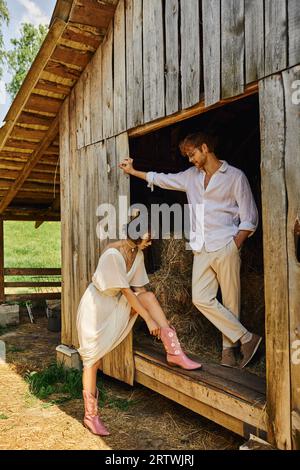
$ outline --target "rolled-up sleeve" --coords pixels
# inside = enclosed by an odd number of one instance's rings
[[[258,212],[257,208],[251,189],[250,185],[247,178],[243,172],[236,182],[235,193],[236,200],[239,208],[239,215],[240,219],[239,230],[251,231],[251,234],[248,236],[252,236],[256,230],[258,226]]]
[[[171,173],[167,174],[163,173],[149,172],[146,175],[146,179],[148,183],[148,187],[153,191],[154,189],[154,185],[158,186],[164,189],[174,190],[181,191],[185,192],[187,184],[187,174],[188,170],[177,173]]]

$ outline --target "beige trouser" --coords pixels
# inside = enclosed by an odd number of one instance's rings
[[[194,258],[192,282],[192,295],[194,305],[223,333],[223,348],[232,347],[247,331],[239,321],[240,311],[240,266],[241,264],[240,253],[233,239],[232,241],[223,248],[214,252],[207,252],[204,247],[201,252],[194,252]],[[216,298],[219,285],[221,289],[223,305]]]

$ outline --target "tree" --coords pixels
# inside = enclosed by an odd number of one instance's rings
[[[8,25],[9,21],[9,14],[6,2],[5,0],[0,0],[0,78],[2,77],[3,73],[3,66],[5,58],[4,44],[3,37],[2,28],[2,24],[5,23]]]
[[[10,72],[12,73],[12,80],[6,85],[6,89],[13,100],[14,98],[20,88],[27,73],[39,50],[48,30],[47,26],[41,25],[37,27],[28,23],[23,23],[20,32],[20,38],[11,39],[12,49],[6,53],[6,57]]]

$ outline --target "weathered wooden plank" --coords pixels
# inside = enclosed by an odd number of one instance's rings
[[[78,67],[84,69],[90,60],[92,56],[92,52],[87,50],[80,51],[70,47],[66,47],[61,45],[58,45],[52,55],[51,59],[61,63]]]
[[[110,138],[114,133],[114,125],[113,104],[114,100],[113,93],[113,23],[111,23],[105,40],[102,45],[102,91],[103,103],[102,101],[103,109],[102,111],[103,115],[103,138]]]
[[[188,110],[182,110],[177,113],[140,126],[134,129],[128,130],[129,137],[137,137],[163,128],[170,125],[175,124],[181,121],[207,112],[207,108],[203,99],[199,103]],[[225,100],[221,100],[210,108],[215,109],[225,105],[236,101],[251,95],[257,94],[258,90],[258,82],[247,86],[245,91],[242,96],[231,97]]]
[[[199,0],[190,0],[187,2],[181,2],[181,56],[181,83],[182,109],[186,109],[194,105],[200,101],[200,25],[199,4]]]
[[[106,141],[101,142],[95,146],[95,152],[99,154],[98,161],[98,195],[99,206],[103,203],[108,203],[108,172],[109,170],[107,160],[107,156]],[[109,240],[103,238],[100,228],[101,219],[97,228],[98,237],[100,241],[100,252],[102,252],[107,244]],[[99,212],[97,210],[97,216],[100,216]]]
[[[124,227],[128,222],[128,211],[130,204],[130,177],[123,172],[118,169],[118,165],[123,159],[128,157],[130,152],[129,149],[129,142],[127,133],[123,133],[116,137],[116,158],[117,172],[118,188],[119,188],[117,196],[123,198],[118,200],[119,206],[119,239],[125,234]]]
[[[250,83],[264,77],[264,2],[260,0],[245,0],[245,50],[246,72],[246,83]]]
[[[53,276],[60,275],[62,272],[60,268],[5,268],[4,271],[5,276]]]
[[[83,125],[84,143],[85,147],[91,143],[91,102],[93,101],[93,97],[91,94],[91,79],[93,72],[92,67],[91,69],[91,64],[88,64],[83,74],[83,84],[84,82],[83,89],[84,98],[83,109]]]
[[[260,405],[265,404],[266,384],[264,378],[260,377],[245,370],[241,373],[240,369],[227,369],[222,366],[204,361],[197,355],[189,353],[189,357],[193,360],[199,362],[203,365],[202,369],[193,371],[181,370],[176,370],[176,373],[182,374],[220,388],[224,391],[234,394],[235,389],[239,392],[239,396],[244,398],[245,400],[249,397],[248,401],[255,400]],[[165,350],[161,344],[154,344],[150,338],[135,338],[135,345],[134,350],[136,355],[137,354],[167,367],[165,356]],[[249,395],[249,391],[256,392],[254,396]],[[242,396],[243,389],[247,392]]]
[[[76,110],[75,115],[70,118],[75,119],[76,133],[76,138],[77,144],[76,148],[79,149],[83,147],[85,143],[84,136],[84,84],[83,77],[82,75],[74,88],[75,94],[75,106]]]
[[[204,83],[205,105],[210,106],[218,102],[221,97],[221,0],[202,0],[203,41],[203,54],[204,76]]]
[[[179,22],[179,4],[178,0],[170,0],[165,3],[165,27],[166,49],[166,62],[165,69],[166,91],[166,116],[176,112],[180,109],[179,100]]]
[[[144,121],[148,122],[161,117],[165,115],[164,71],[164,46],[163,23],[163,12],[161,0],[143,0],[143,53],[144,75]]]
[[[43,154],[46,148],[48,148],[54,137],[57,133],[58,127],[58,117],[52,123],[47,134],[41,143],[38,149],[31,154],[28,160],[19,176],[14,183],[10,188],[6,195],[2,200],[0,206],[0,213],[6,209],[17,193],[23,185],[25,180],[32,170],[42,154]],[[42,187],[39,188],[42,189]]]
[[[288,299],[287,233],[287,209],[285,179],[284,174],[285,118],[284,97],[281,75],[275,75],[260,82],[261,133],[262,145],[261,151],[262,199],[263,235],[265,286],[266,330],[267,394],[268,432],[270,441],[282,450],[291,448],[290,403],[290,361],[289,338]]]
[[[52,113],[56,114],[59,110],[62,104],[63,100],[55,98],[52,98],[32,93],[27,101],[25,105],[25,108],[34,111],[45,111],[48,113]]]
[[[68,67],[67,65],[56,62],[50,59],[44,69],[44,72],[49,72],[49,73],[61,78],[65,79],[76,80],[80,77],[81,73],[81,71],[73,68]]]
[[[90,196],[90,183],[87,176],[89,163],[87,160],[87,148],[85,147],[78,152],[78,227],[78,273],[79,283],[77,287],[79,291],[79,297],[81,298],[85,290],[91,279],[88,279],[88,259],[90,255],[90,248],[88,245],[88,229],[87,224],[89,207],[88,209],[88,203]]]
[[[286,2],[281,0],[265,0],[265,76],[267,76],[283,70],[287,67],[287,39],[288,35],[287,26],[287,13]]]
[[[59,287],[61,286],[61,282],[57,282],[53,281],[49,282],[44,281],[42,282],[28,282],[24,281],[26,282],[5,282],[5,287],[9,288],[26,287]]]
[[[78,43],[78,47],[82,47],[83,45],[88,46],[96,50],[103,38],[103,34],[99,33],[97,29],[91,29],[90,31],[86,31],[78,26],[73,25],[69,24],[64,33],[62,37],[63,40],[70,41],[73,43]]]
[[[143,51],[141,46],[143,37],[142,33],[143,15],[142,0],[126,0],[126,64],[127,88],[126,92],[127,98],[127,127],[130,128],[136,127],[144,122],[143,107]]]
[[[298,94],[296,99],[293,84],[296,80],[300,82],[300,67],[298,66],[283,73],[286,113],[285,176],[288,204],[287,233],[288,269],[289,293],[289,311],[291,366],[291,412],[300,410],[300,313],[299,309],[300,301],[300,190],[299,182],[300,178],[300,100]],[[300,450],[300,441],[294,439],[293,444],[294,449]],[[296,430],[296,423],[293,422],[294,418],[292,414],[292,428]],[[300,434],[300,425],[298,431]]]
[[[89,187],[93,188],[93,192],[89,191],[87,209],[87,225],[88,249],[88,257],[87,274],[89,281],[90,281],[95,271],[100,255],[100,241],[97,236],[97,209],[100,203],[99,196],[99,144],[95,145],[92,145],[87,148],[87,179]]]
[[[69,144],[70,148],[70,185],[69,189],[70,193],[69,205],[70,225],[70,236],[68,240],[70,244],[70,254],[68,263],[71,291],[71,297],[69,300],[69,304],[71,319],[71,343],[66,345],[71,346],[78,347],[78,340],[76,326],[76,315],[80,299],[79,286],[79,255],[78,251],[79,237],[79,213],[79,178],[78,174],[79,172],[76,130],[76,117],[77,107],[75,90],[72,90],[70,97],[69,114],[70,112],[70,132],[69,136],[70,142]]]
[[[113,138],[107,140],[106,143],[107,167],[107,176],[108,182],[107,197],[106,201],[114,207],[116,212],[116,223],[119,215],[118,206],[118,172],[119,170],[117,166],[116,151],[116,140],[113,136]],[[115,234],[112,238],[111,241],[118,239],[117,229]]]
[[[176,374],[173,370],[169,370],[161,365],[157,365],[146,359],[136,356],[134,356],[136,370],[167,386],[171,387],[175,390],[179,390],[187,396],[193,398],[206,405],[211,406],[215,409],[262,430],[266,429],[265,417],[265,412],[260,408],[256,408],[255,404],[250,404],[227,393],[207,386],[207,385],[187,377]]]
[[[85,2],[80,2],[74,5],[70,17],[70,21],[74,23],[82,24],[99,28],[106,28],[114,14],[116,1],[112,2],[105,2],[101,1],[101,3],[91,0],[85,0]]]
[[[116,10],[114,20],[114,134],[116,135],[126,130],[126,67],[125,44],[125,0],[120,0],[120,1]]]
[[[300,64],[300,4],[299,0],[288,0],[288,33],[289,55],[288,61],[289,67]]]
[[[222,30],[221,34],[222,40],[222,98],[232,97],[243,93],[245,80],[244,73],[244,59],[245,45],[244,22],[244,0],[222,0],[221,4]]]
[[[98,142],[102,140],[103,132],[103,126],[102,85],[102,46],[100,46],[96,52],[91,62],[91,68],[92,72],[91,74],[90,89],[91,99],[90,104],[91,124],[91,143]]]
[[[60,292],[52,293],[54,292],[49,292],[47,293],[37,293],[31,294],[33,293],[23,294],[9,294],[5,295],[5,301],[12,302],[17,302],[35,300],[45,299],[50,300],[59,299],[61,298],[61,294]]]
[[[164,384],[136,369],[135,374],[135,382],[136,382],[164,396],[202,416],[213,421],[239,435],[244,437],[244,429],[243,422],[232,416],[215,409],[214,405],[209,406],[201,402],[195,397],[191,397],[186,395],[180,390]]]

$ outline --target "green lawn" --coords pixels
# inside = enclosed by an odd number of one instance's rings
[[[61,245],[60,222],[45,222],[36,230],[34,222],[26,222],[6,221],[4,224],[4,263],[6,268],[61,268]],[[23,280],[30,281],[29,277],[24,278],[20,276],[14,277],[9,276],[5,278],[8,281],[19,281]],[[53,280],[58,279],[52,277],[47,280]],[[36,276],[33,280],[39,280]],[[44,276],[41,280],[46,280]]]

